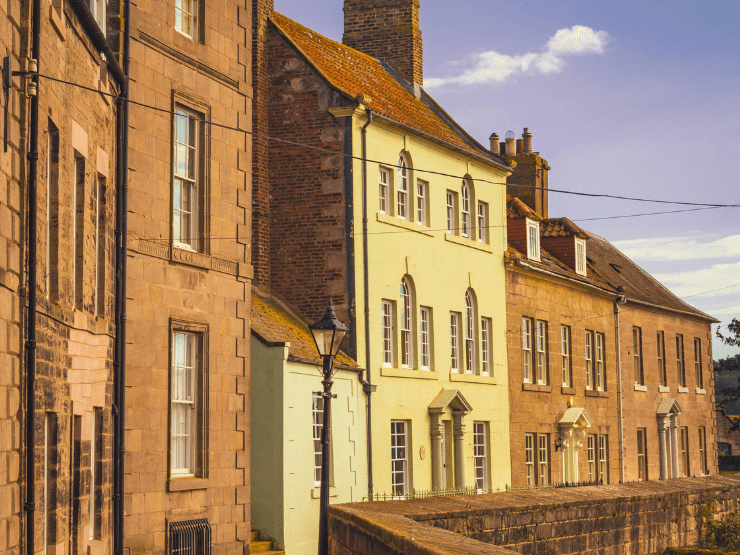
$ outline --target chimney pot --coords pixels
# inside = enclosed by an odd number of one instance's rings
[[[523,137],[523,154],[529,154],[533,153],[532,142],[532,135],[529,131],[529,129],[525,127],[522,137]]]
[[[502,140],[499,144],[499,149],[501,157],[502,156],[506,156],[506,146],[505,148],[506,143],[503,141]]]
[[[505,141],[505,146],[506,156],[515,156],[516,154],[516,146],[515,141],[516,141],[514,137],[507,137]]]
[[[490,146],[490,151],[494,153],[498,153],[499,151],[499,137],[497,133],[493,133],[489,138]]]
[[[523,139],[518,139],[516,142],[516,149],[517,155],[518,155],[522,154],[523,150]]]

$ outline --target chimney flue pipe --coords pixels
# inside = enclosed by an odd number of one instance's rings
[[[493,153],[498,153],[499,151],[499,137],[497,133],[493,133],[489,138],[490,146],[490,151]]]
[[[523,137],[523,154],[529,154],[533,153],[532,142],[532,134],[530,133],[528,128],[524,128]]]
[[[505,140],[505,152],[506,156],[516,156],[516,146],[514,137],[507,137]]]

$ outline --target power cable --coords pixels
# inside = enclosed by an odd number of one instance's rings
[[[223,124],[202,120],[199,117],[149,105],[109,93],[104,92],[72,82],[37,73],[39,77],[60,83],[69,85],[108,96],[142,107],[159,112],[195,120],[205,125],[235,131],[256,137],[306,149],[328,153],[334,155],[338,155],[355,160],[368,162],[390,167],[396,167],[395,163],[389,163],[353,155],[294,141],[269,136]],[[595,198],[605,198],[641,202],[717,208],[739,208],[740,204],[719,204],[664,200],[660,199],[649,199],[599,193],[590,193],[568,190],[522,185],[514,185],[482,179],[475,179],[474,182],[503,186],[515,186],[535,190],[546,190],[550,192]],[[419,168],[410,168],[412,171],[464,180],[466,176],[459,176],[452,174]]]

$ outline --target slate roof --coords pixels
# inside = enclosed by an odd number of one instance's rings
[[[289,342],[289,355],[301,361],[313,363],[318,361],[318,357],[313,339],[308,327],[308,323],[283,303],[272,296],[259,291],[256,287],[252,287],[251,327],[252,333],[265,344],[278,344]],[[347,354],[341,351],[339,355],[343,364],[336,364],[339,366],[358,367],[357,363]]]
[[[605,239],[591,232],[587,245],[587,258],[598,274],[615,287],[623,287],[623,293],[628,299],[634,300],[688,313],[703,319],[709,320],[716,323],[718,320],[684,302]]]
[[[273,12],[271,20],[279,33],[283,36],[298,50],[332,87],[354,100],[359,93],[369,96],[371,101],[368,107],[375,113],[477,156],[484,157],[493,164],[503,166],[502,160],[480,145],[458,125],[422,90],[420,99],[412,94],[413,86],[382,62],[368,55],[318,34],[277,12]]]

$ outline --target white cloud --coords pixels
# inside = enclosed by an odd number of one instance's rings
[[[711,310],[707,310],[707,314],[708,313],[714,316],[718,316],[727,315],[736,316],[740,315],[740,305],[738,306],[733,306],[719,309]]]
[[[514,56],[488,51],[473,56],[475,65],[458,76],[443,78],[425,78],[425,88],[432,88],[452,84],[468,85],[473,84],[502,83],[514,75],[527,72],[547,74],[561,72],[565,64],[564,57],[572,55],[602,53],[609,38],[605,31],[595,31],[589,27],[579,25],[559,30],[548,40],[543,53],[530,53]]]
[[[695,304],[703,299],[724,295],[732,295],[732,302],[737,302],[736,299],[740,298],[740,286],[727,287],[740,283],[740,262],[724,264],[716,264],[700,269],[678,272],[654,274],[654,277],[679,297],[684,298],[691,304]]]
[[[701,242],[695,237],[678,237],[614,241],[613,244],[627,256],[636,260],[671,261],[717,258],[740,258],[740,235],[732,235],[711,241]]]

